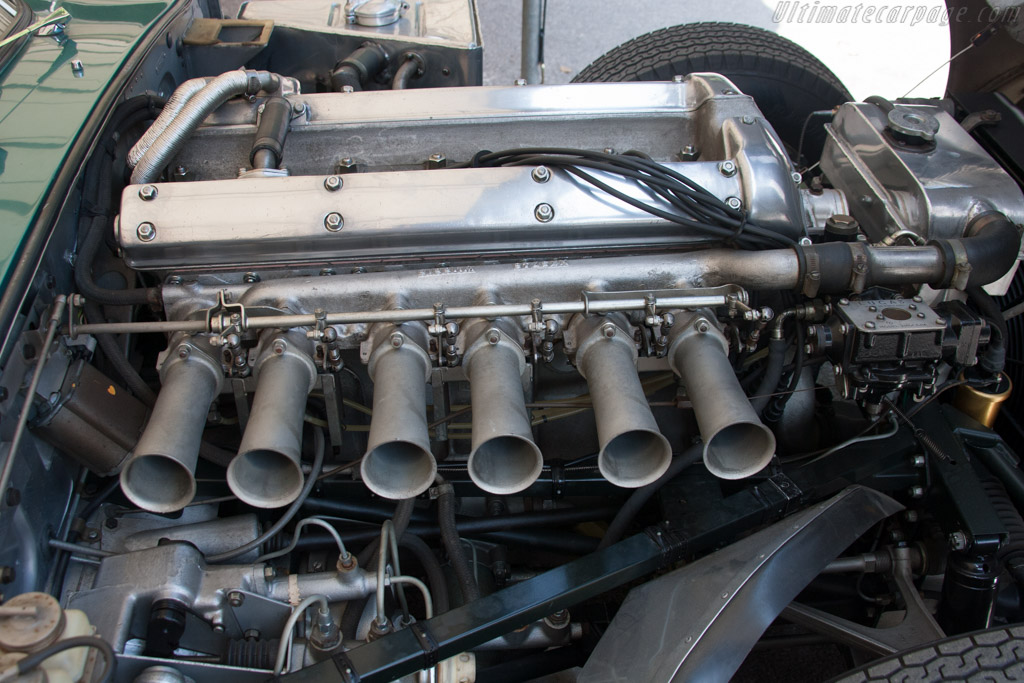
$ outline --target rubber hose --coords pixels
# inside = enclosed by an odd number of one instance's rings
[[[84,241],[80,247],[77,259],[77,266],[74,270],[76,287],[86,300],[98,304],[123,306],[148,304],[159,306],[161,301],[159,288],[137,288],[117,290],[103,288],[95,283],[91,270],[109,225],[107,216],[96,216],[91,222]]]
[[[438,476],[438,486],[442,491],[438,498],[438,524],[440,529],[442,541],[459,584],[464,602],[472,602],[480,597],[480,593],[467,557],[456,527],[454,490],[442,478]]]
[[[702,459],[703,455],[703,444],[695,444],[673,459],[665,473],[654,482],[634,491],[620,509],[618,513],[609,525],[607,530],[598,547],[599,550],[609,547],[623,538],[626,531],[644,506],[666,483],[676,477],[684,470]]]
[[[1009,337],[1008,326],[998,305],[992,297],[980,287],[968,287],[966,291],[969,301],[984,318],[988,321],[993,334],[989,344],[984,353],[980,354],[978,366],[981,371],[992,375],[998,375],[1005,368],[1006,354],[1006,342]]]
[[[783,339],[772,339],[768,342],[768,355],[763,376],[755,391],[754,397],[750,400],[755,413],[760,415],[767,405],[781,380],[785,362],[785,356],[789,344]]]

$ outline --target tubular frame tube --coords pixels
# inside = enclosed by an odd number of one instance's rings
[[[126,497],[141,508],[152,512],[169,513],[183,509],[194,497],[196,486],[194,472],[210,406],[219,392],[222,380],[221,370],[216,362],[191,343],[172,344],[173,354],[162,369],[162,386],[151,416],[131,458],[120,473],[121,488]]]

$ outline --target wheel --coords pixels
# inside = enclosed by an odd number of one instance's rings
[[[750,95],[792,153],[797,149],[802,127],[810,112],[832,108],[853,99],[844,85],[821,61],[795,43],[763,29],[731,23],[704,22],[674,26],[642,35],[613,49],[582,70],[572,81],[580,82],[637,81],[671,80],[673,76],[699,72],[712,72],[722,74],[736,84],[743,93]],[[825,137],[821,118],[809,124],[804,146],[804,160],[809,163],[817,162]]]
[[[956,636],[879,660],[834,679],[833,683],[855,683],[905,681],[928,683],[952,680],[993,683],[1024,680],[1024,625],[997,628]]]

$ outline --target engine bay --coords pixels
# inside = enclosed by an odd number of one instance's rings
[[[775,638],[833,638],[849,647],[847,669],[934,639],[1021,620],[1024,482],[1011,446],[995,428],[1001,404],[1012,400],[1004,303],[1018,296],[1024,193],[944,102],[847,102],[830,111],[818,170],[805,168],[752,99],[722,74],[693,73],[664,82],[478,87],[474,51],[398,34],[375,43],[318,30],[343,59],[296,60],[301,20],[276,27],[257,58],[244,40],[215,52],[190,27],[189,59],[166,92],[142,81],[112,109],[62,218],[66,273],[36,296],[1,378],[2,426],[9,449],[3,472],[0,668],[6,669],[82,620],[107,646],[123,681],[519,681],[577,666],[580,681],[729,679],[768,630],[804,629]],[[9,634],[28,614],[55,616],[52,638],[19,645]],[[234,23],[263,31],[282,3],[256,2]],[[382,20],[392,3],[350,3],[350,22]],[[100,672],[100,651],[78,670]]]

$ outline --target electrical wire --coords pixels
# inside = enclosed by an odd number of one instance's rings
[[[0,682],[11,681],[36,669],[47,659],[67,650],[82,647],[95,649],[103,661],[103,668],[100,677],[92,677],[102,683],[107,683],[112,680],[116,667],[117,660],[112,648],[106,641],[94,636],[78,636],[57,641],[42,650],[31,654],[19,660],[12,666],[0,673]]]
[[[331,535],[337,546],[342,560],[347,562],[350,558],[350,554],[347,550],[343,541],[335,527],[322,519],[315,517],[301,519],[296,525],[294,531],[292,540],[288,546],[280,550],[266,554],[256,559],[255,563],[260,563],[286,555],[292,551],[297,545],[301,534],[301,530],[307,526],[317,526],[326,530]]]
[[[751,222],[746,211],[731,207],[693,180],[670,168],[640,156],[599,152],[575,149],[539,147],[480,153],[468,164],[460,164],[452,167],[542,165],[560,169],[620,200],[649,214],[705,234],[709,241],[727,241],[747,250],[795,245],[791,238]],[[636,181],[650,190],[669,206],[659,206],[624,193],[582,170],[584,168],[599,171]]]
[[[281,635],[274,671],[274,676],[279,676],[284,671],[286,659],[291,647],[295,625],[309,607],[319,602],[321,614],[329,612],[329,604],[326,597],[322,595],[312,595],[304,599],[294,608],[285,625]]]

